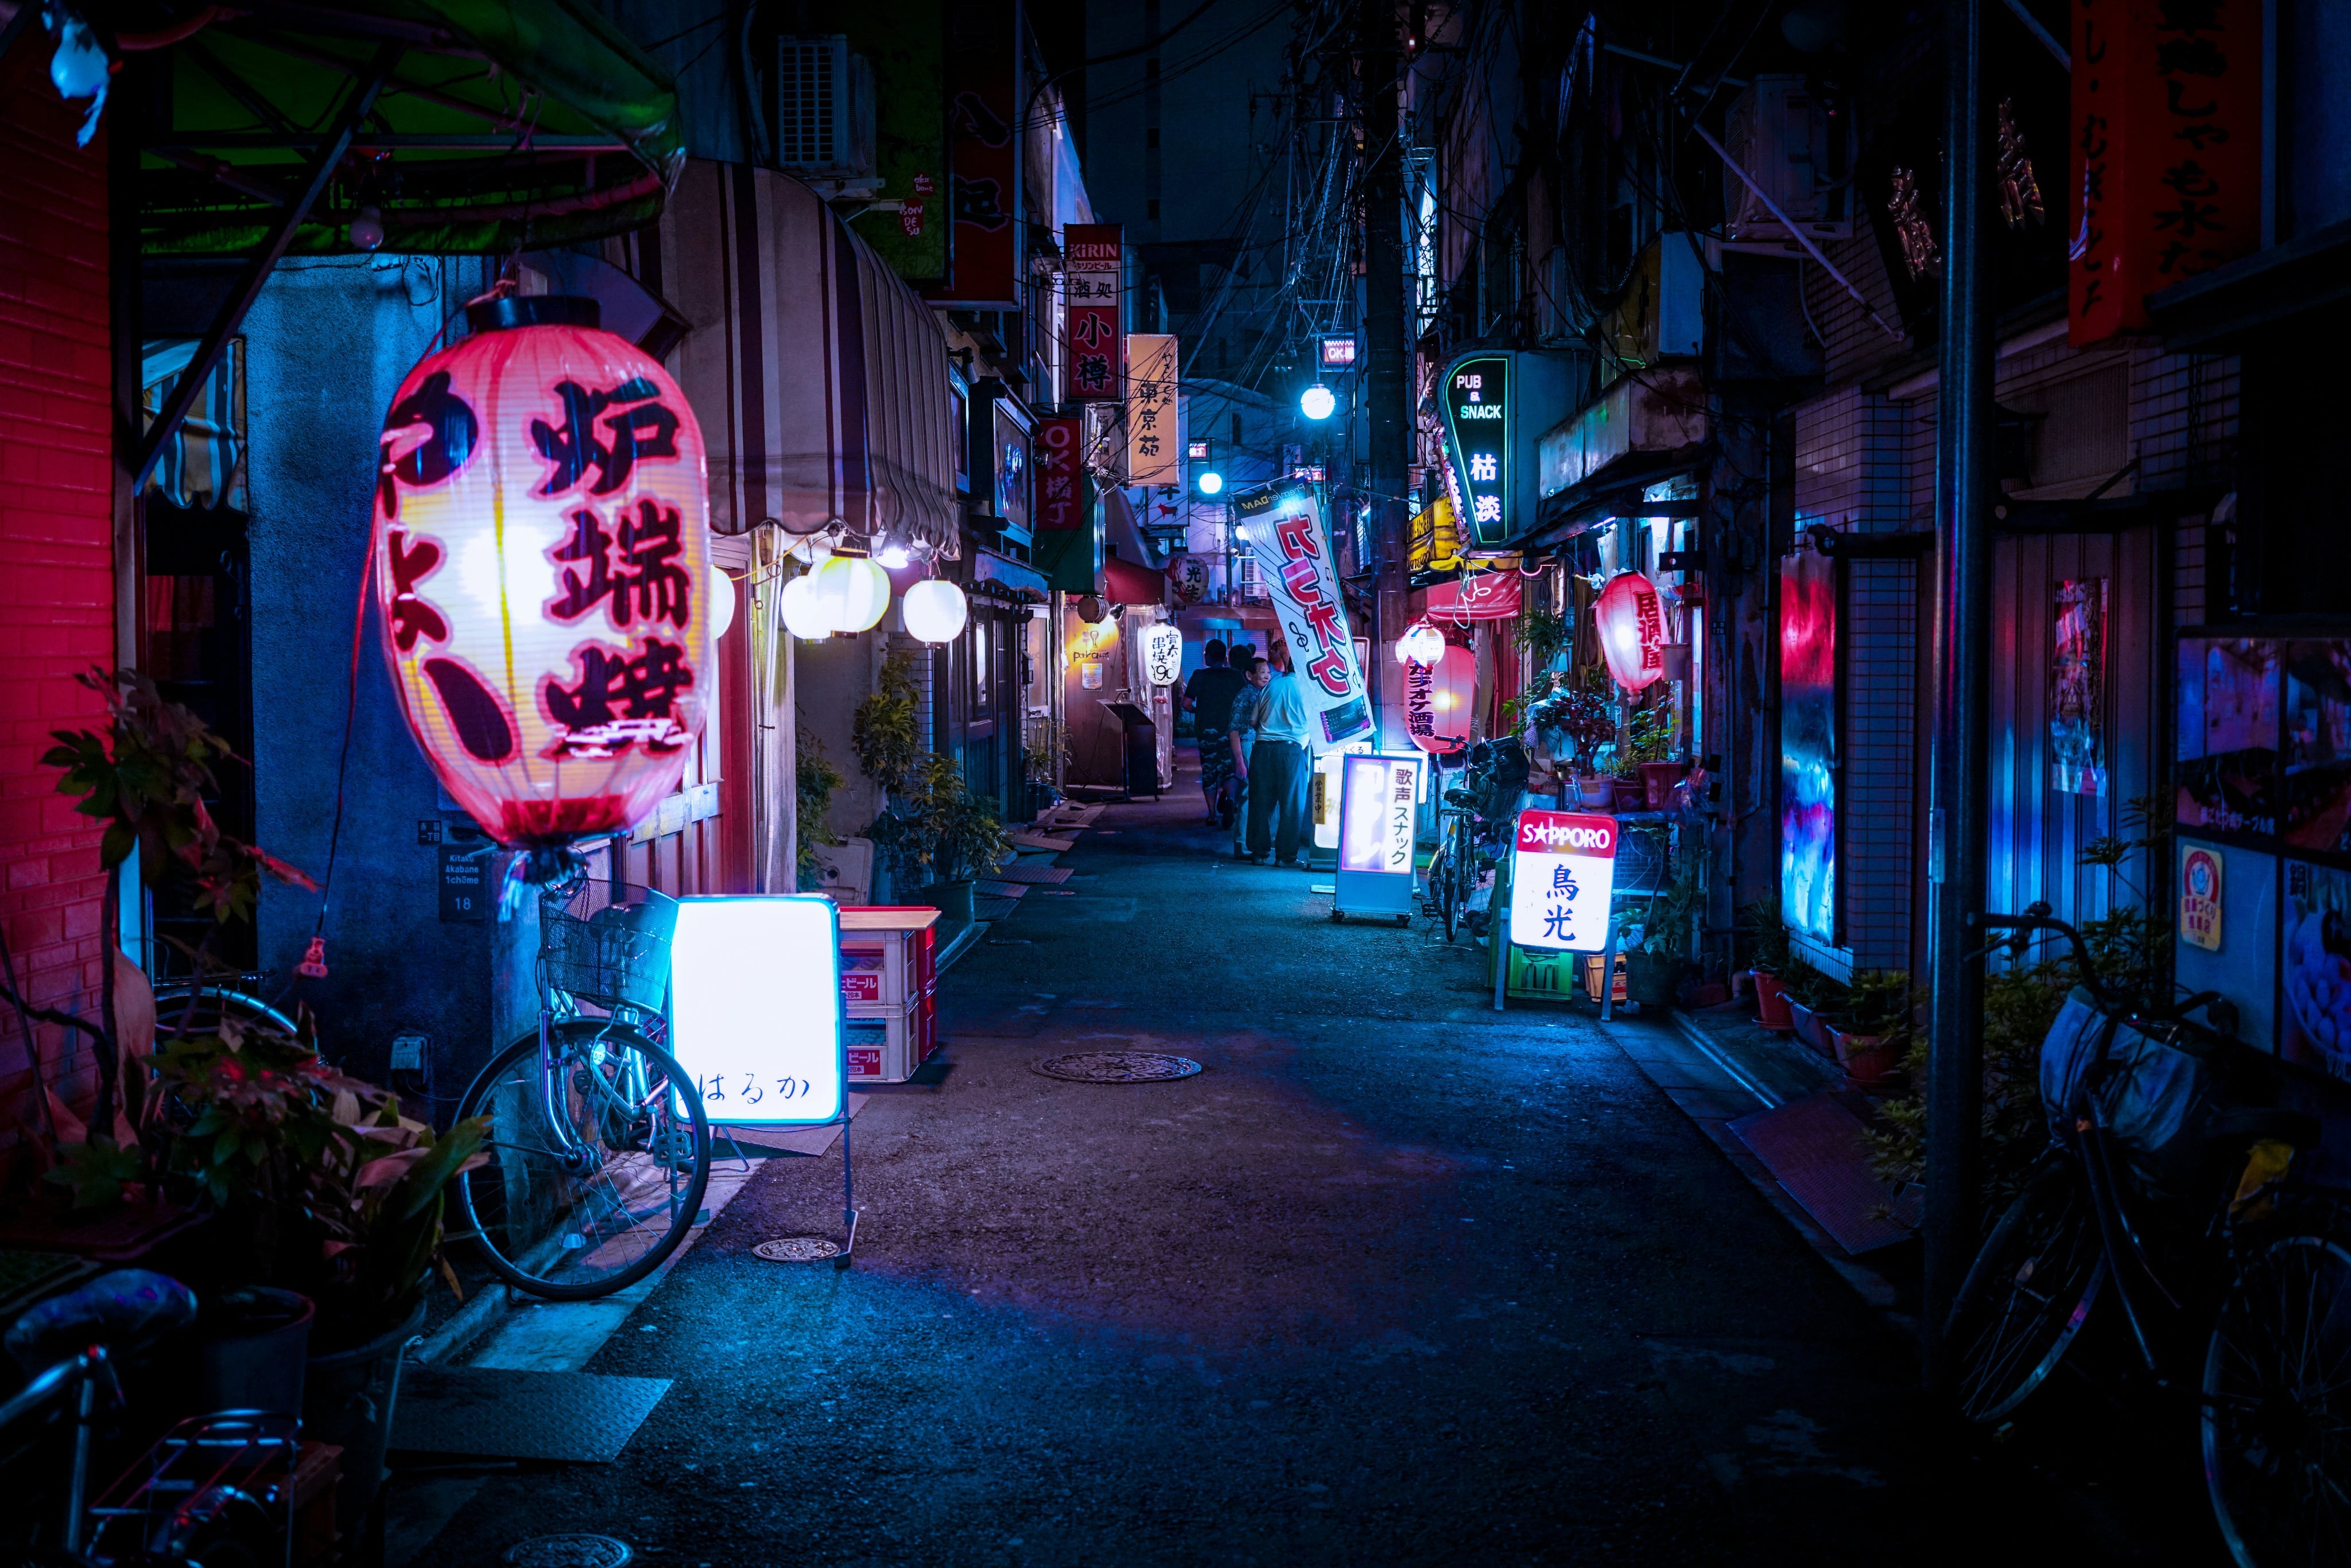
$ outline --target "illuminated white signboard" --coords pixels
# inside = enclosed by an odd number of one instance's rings
[[[680,899],[672,964],[673,1016],[670,1051],[700,1092],[711,1124],[763,1125],[825,1123],[840,1119],[844,1108],[844,1053],[837,909],[829,897],[809,894]]]
[[[1529,948],[1598,952],[1605,946],[1618,830],[1615,819],[1607,816],[1530,810],[1519,813],[1514,840],[1509,940]]]

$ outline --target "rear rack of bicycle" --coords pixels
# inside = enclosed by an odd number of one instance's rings
[[[88,1511],[93,1542],[102,1562],[137,1554],[202,1549],[204,1536],[216,1531],[235,1535],[258,1528],[273,1544],[282,1542],[288,1563],[292,1554],[295,1479],[299,1457],[299,1420],[256,1412],[231,1412],[182,1420],[124,1472]]]

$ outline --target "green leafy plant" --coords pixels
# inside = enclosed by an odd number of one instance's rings
[[[867,831],[895,877],[917,886],[959,881],[994,867],[1011,848],[995,805],[972,795],[964,782],[958,762],[951,757],[925,753],[918,757],[905,788]]]
[[[905,789],[922,758],[916,719],[918,691],[914,680],[914,654],[901,649],[885,657],[878,676],[876,691],[859,704],[852,720],[852,750],[862,773],[893,795]]]
[[[1569,643],[1572,630],[1565,616],[1531,608],[1524,611],[1511,630],[1514,646],[1530,654],[1537,674],[1550,673],[1552,664]]]
[[[1790,936],[1776,894],[1766,894],[1742,908],[1739,923],[1748,940],[1750,965],[1755,970],[1772,975],[1785,974],[1793,960]]]
[[[846,781],[845,775],[831,762],[820,739],[803,725],[798,730],[795,751],[797,880],[802,890],[816,886],[820,864],[817,849],[840,844],[843,840],[828,826],[828,814],[832,795]]]

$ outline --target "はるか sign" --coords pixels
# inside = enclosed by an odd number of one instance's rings
[[[1615,819],[1607,816],[1530,810],[1519,814],[1514,835],[1510,940],[1518,946],[1555,950],[1600,951],[1605,946],[1618,830]]]

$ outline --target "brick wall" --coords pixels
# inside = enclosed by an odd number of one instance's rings
[[[94,723],[103,710],[72,674],[112,661],[114,644],[107,168],[103,131],[86,151],[72,144],[81,110],[63,106],[45,78],[47,52],[25,40],[0,67],[0,649],[16,674],[0,690],[0,921],[22,985],[39,1004],[95,1009],[101,956],[98,834],[56,790],[56,774],[37,764],[52,729]],[[0,1140],[31,1116],[32,1071],[14,1018],[0,1019]],[[75,1100],[95,1082],[88,1048],[45,1028],[36,1037],[49,1074]]]

